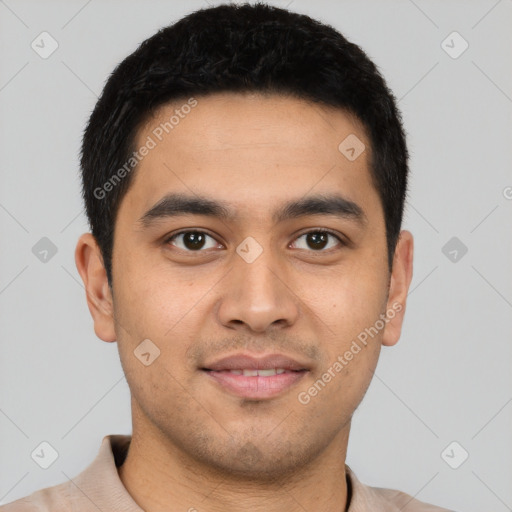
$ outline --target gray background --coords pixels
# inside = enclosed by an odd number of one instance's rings
[[[365,400],[355,414],[347,460],[363,483],[399,489],[417,497],[459,511],[512,511],[512,379],[511,364],[512,290],[512,180],[510,147],[512,100],[512,1],[324,1],[269,2],[311,15],[335,26],[351,40],[361,45],[380,67],[397,97],[404,117],[411,154],[411,186],[404,226],[415,235],[415,267],[402,338],[397,346],[385,349]],[[0,504],[74,477],[95,457],[104,434],[131,433],[129,391],[120,365],[116,346],[96,339],[72,253],[79,235],[88,230],[79,194],[78,153],[83,126],[110,71],[154,31],[207,4],[201,1],[0,1],[0,227],[1,239],[0,264]],[[60,455],[48,469],[41,469],[30,456],[43,440],[51,444]],[[43,60],[30,46],[42,31],[48,31],[60,46],[49,58]],[[58,248],[44,263],[33,248],[45,236]],[[455,30],[470,46],[461,56],[452,57],[464,47],[457,35],[441,43]],[[458,237],[456,262],[452,246],[442,249],[452,237]],[[443,458],[440,453],[455,440],[458,445]],[[470,456],[457,470],[450,467],[461,462],[464,449]]]

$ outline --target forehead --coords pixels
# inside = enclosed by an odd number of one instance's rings
[[[310,193],[325,193],[342,192],[347,198],[360,203],[379,202],[369,171],[370,144],[362,124],[356,119],[342,110],[282,95],[264,95],[257,93],[224,93],[175,101],[160,108],[138,131],[135,147],[151,146],[137,166],[133,182],[127,194],[127,200],[139,203],[140,208],[148,208],[169,191],[213,197],[240,207],[241,213],[253,214],[258,210],[263,214],[271,204],[285,197],[298,198]],[[351,153],[346,153],[354,147],[357,158]]]

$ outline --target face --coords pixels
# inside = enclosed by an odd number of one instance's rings
[[[201,98],[166,131],[161,128],[187,100],[164,107],[139,131],[136,147],[153,146],[141,160],[129,190],[121,202],[116,221],[113,255],[113,286],[110,294],[98,249],[90,235],[84,235],[77,248],[77,264],[87,286],[97,335],[106,341],[117,340],[122,365],[131,390],[134,427],[159,440],[166,449],[217,470],[255,477],[283,475],[313,461],[330,446],[346,447],[351,416],[367,390],[382,344],[391,345],[398,340],[411,272],[412,243],[406,231],[396,253],[393,274],[389,274],[383,209],[369,173],[370,143],[360,123],[342,111],[291,98],[253,94],[218,94]],[[349,135],[367,148],[355,159],[362,146],[338,148]]]

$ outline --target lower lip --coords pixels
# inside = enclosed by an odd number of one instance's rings
[[[226,390],[235,395],[246,398],[261,399],[270,398],[275,396],[290,388],[304,377],[307,371],[297,371],[287,372],[270,376],[248,376],[238,375],[225,371],[208,371],[204,370],[203,372],[222,386]]]

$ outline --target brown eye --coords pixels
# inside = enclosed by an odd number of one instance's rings
[[[199,231],[185,231],[180,233],[176,234],[169,238],[166,242],[185,251],[199,251],[203,249],[214,248],[219,244],[211,236],[206,233]]]
[[[320,230],[312,231],[303,234],[296,239],[298,240],[304,239],[305,243],[296,248],[303,249],[307,249],[315,251],[323,251],[327,246],[327,250],[337,246],[338,245],[344,245],[341,239],[336,235],[328,231]]]

